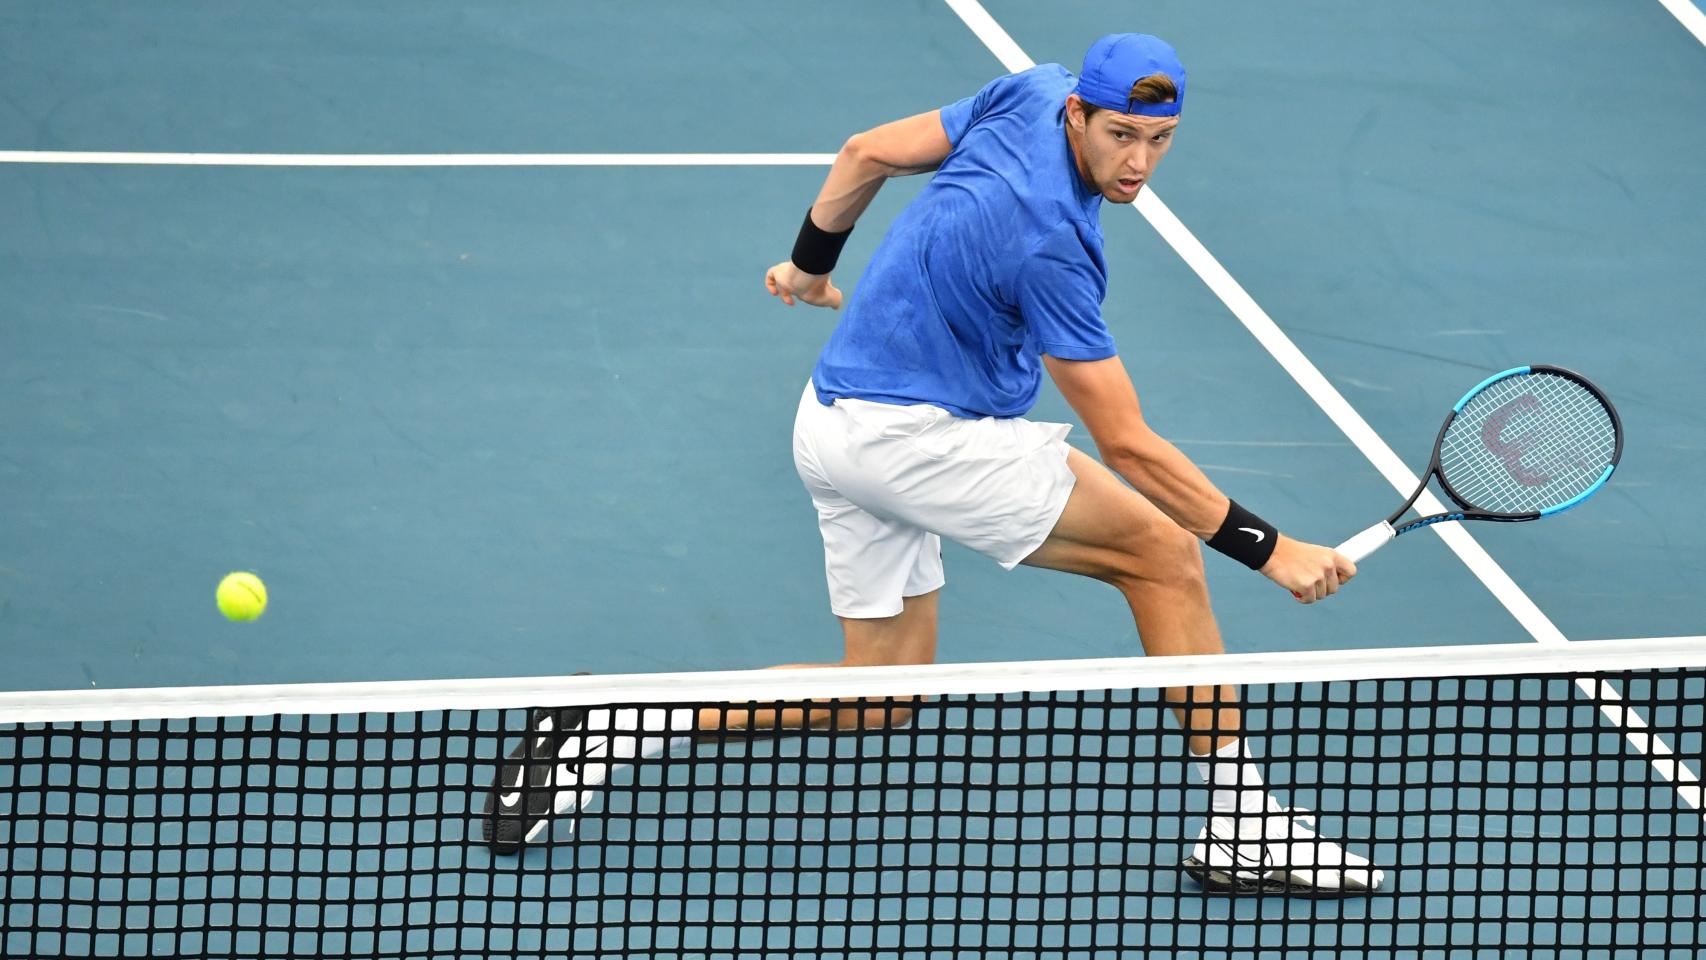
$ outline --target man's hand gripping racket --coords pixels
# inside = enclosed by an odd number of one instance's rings
[[[1520,522],[1554,515],[1581,503],[1608,482],[1623,449],[1620,419],[1604,393],[1581,375],[1559,367],[1539,365],[1513,368],[1486,379],[1457,402],[1441,427],[1429,466],[1415,490],[1393,514],[1340,544],[1336,550],[1356,564],[1398,536],[1443,521],[1477,520]],[[1398,523],[1436,475],[1446,495],[1460,509]]]

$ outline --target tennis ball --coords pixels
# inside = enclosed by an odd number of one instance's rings
[[[221,612],[231,621],[251,621],[262,615],[267,603],[267,591],[261,580],[251,572],[232,572],[224,577],[219,584],[216,593],[217,605]]]

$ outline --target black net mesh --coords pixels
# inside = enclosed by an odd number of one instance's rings
[[[504,755],[523,739],[528,709],[0,725],[0,943],[6,956],[862,958],[1209,957],[1692,957],[1706,955],[1701,888],[1706,839],[1698,797],[1706,670],[1244,686],[1245,722],[1274,796],[1315,813],[1319,829],[1387,871],[1375,894],[1340,900],[1207,893],[1179,869],[1204,825],[1208,794],[1189,772],[1184,739],[1157,689],[864,700],[836,730],[702,732],[693,743],[609,767],[609,779],[515,854],[496,854],[483,841],[480,814]],[[739,721],[751,705],[691,704]],[[568,736],[588,751],[594,729]]]

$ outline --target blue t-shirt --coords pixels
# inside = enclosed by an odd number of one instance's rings
[[[897,404],[932,403],[964,418],[1021,416],[1034,405],[1041,385],[1042,353],[1069,360],[1099,360],[1116,355],[1115,344],[1100,314],[1107,281],[1099,214],[1102,197],[1083,184],[1066,138],[1062,106],[1076,79],[1060,65],[1048,64],[994,80],[975,95],[941,109],[941,121],[953,148],[926,187],[895,220],[871,260],[844,315],[819,358],[812,378],[821,402],[852,398]]]

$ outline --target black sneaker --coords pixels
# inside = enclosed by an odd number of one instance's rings
[[[489,793],[481,800],[476,811],[481,817],[483,839],[499,854],[516,853],[524,841],[536,838],[552,817],[559,758],[565,743],[577,733],[585,719],[585,707],[561,708],[536,708],[530,711],[529,734],[510,750]]]

